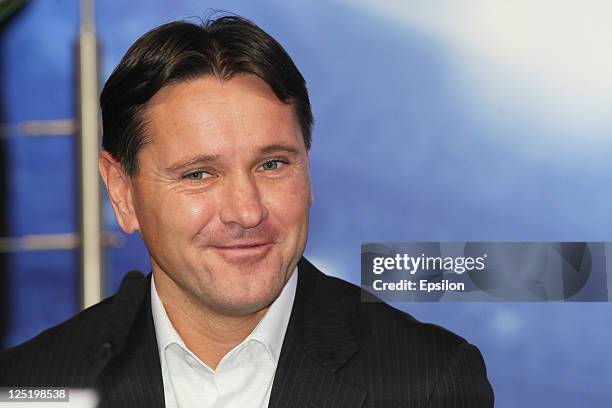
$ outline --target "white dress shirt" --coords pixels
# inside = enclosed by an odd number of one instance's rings
[[[154,279],[151,284],[151,294],[152,312],[159,351],[166,408],[219,408],[223,407],[264,408],[268,407],[273,380],[294,301],[297,284],[297,266],[287,283],[276,300],[272,303],[265,315],[250,335],[241,343],[224,356],[215,370],[211,369],[189,350],[170,322],[156,290]]]

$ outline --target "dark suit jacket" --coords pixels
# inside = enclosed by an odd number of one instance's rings
[[[478,349],[453,333],[434,325],[421,323],[413,318],[382,303],[362,303],[360,288],[341,280],[324,275],[303,258],[299,264],[299,275],[296,296],[274,381],[269,404],[270,408],[317,407],[323,408],[392,407],[493,407],[493,393],[486,376],[485,365]],[[131,407],[160,408],[164,406],[163,385],[150,303],[150,279],[137,272],[131,272],[125,277],[117,294],[23,344],[0,354],[0,386],[42,386],[97,387],[102,395],[102,407]]]

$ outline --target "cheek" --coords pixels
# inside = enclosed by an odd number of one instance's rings
[[[183,194],[175,192],[169,192],[166,194],[158,194],[153,198],[149,202],[148,208],[143,208],[145,215],[141,224],[142,232],[150,237],[154,239],[168,242],[172,242],[172,237],[181,237],[190,239],[203,229],[209,222],[214,212],[210,199],[208,202],[198,195],[194,194]]]
[[[165,212],[167,215],[166,223],[169,224],[169,227],[179,231],[183,234],[187,234],[191,238],[203,230],[210,222],[214,214],[214,200],[209,197],[204,198],[197,194],[192,194],[184,195],[178,194],[167,202]]]
[[[272,188],[264,192],[266,207],[270,210],[270,215],[286,227],[299,225],[307,221],[310,198],[310,185],[307,179],[303,178],[299,182],[287,183],[277,188]]]
[[[205,214],[205,207],[203,203],[197,202],[193,202],[186,205],[186,214],[187,221],[195,221],[201,219]]]

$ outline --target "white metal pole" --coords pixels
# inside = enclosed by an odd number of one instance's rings
[[[102,257],[101,244],[100,187],[97,164],[99,147],[98,68],[97,44],[94,19],[94,0],[80,0],[80,29],[78,47],[79,132],[80,178],[81,253],[81,307],[86,308],[100,301],[103,294]]]

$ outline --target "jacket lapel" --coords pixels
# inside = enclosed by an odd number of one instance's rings
[[[298,407],[324,408],[361,407],[366,397],[366,391],[340,378],[337,373],[359,350],[359,328],[350,322],[341,296],[329,288],[329,280],[303,257],[298,266],[299,274],[295,300],[274,381],[269,406],[271,408]]]

